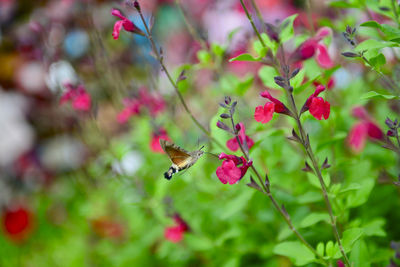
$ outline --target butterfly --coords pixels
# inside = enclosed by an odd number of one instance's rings
[[[172,178],[172,175],[180,171],[188,168],[194,165],[197,160],[202,156],[204,152],[200,150],[192,151],[194,152],[189,152],[170,142],[162,139],[160,139],[160,144],[165,153],[166,153],[172,162],[172,164],[168,171],[164,173],[164,177],[169,180]]]

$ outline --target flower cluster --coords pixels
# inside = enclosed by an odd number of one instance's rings
[[[129,119],[131,117],[140,113],[143,107],[147,108],[151,116],[155,117],[155,116],[164,111],[165,107],[165,103],[163,99],[160,95],[156,94],[150,94],[145,87],[140,87],[138,95],[136,98],[129,98],[123,100],[124,108],[117,116],[117,121],[122,124],[126,123]]]
[[[175,224],[176,225],[165,228],[164,235],[166,239],[174,243],[176,243],[180,242],[183,238],[184,233],[188,232],[190,229],[187,223],[181,218],[179,214],[175,214],[173,217]]]
[[[63,84],[66,88],[65,92],[63,94],[60,99],[60,104],[63,104],[67,102],[71,102],[73,108],[78,111],[87,111],[90,109],[91,105],[91,97],[86,91],[83,85],[79,85],[75,87],[75,86],[69,83]]]
[[[248,161],[243,157],[238,157],[234,155],[228,155],[222,152],[219,156],[219,160],[224,160],[221,167],[220,165],[216,171],[216,175],[223,184],[229,183],[231,185],[236,183],[241,180],[246,173],[248,168],[252,165],[252,161]]]
[[[150,147],[153,152],[160,153],[164,153],[164,152],[160,144],[160,139],[165,139],[163,140],[171,141],[165,129],[163,128],[161,128],[157,131],[152,133],[152,137],[150,143]]]

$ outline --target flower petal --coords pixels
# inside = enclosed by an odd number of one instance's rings
[[[317,55],[316,60],[319,65],[323,68],[325,69],[329,69],[333,67],[334,65],[334,63],[330,57],[328,53],[328,51],[325,45],[320,43],[319,43],[317,47]]]
[[[265,107],[260,106],[256,107],[254,115],[254,117],[257,122],[266,123],[270,121],[272,119],[274,111],[275,111],[275,104],[271,102],[267,102],[264,106]]]
[[[114,27],[112,35],[115,40],[117,40],[119,37],[119,35],[123,25],[123,21],[117,21],[114,25]]]

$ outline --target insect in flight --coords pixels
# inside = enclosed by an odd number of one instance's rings
[[[189,152],[170,142],[162,139],[160,139],[160,144],[165,153],[166,153],[172,162],[172,164],[168,171],[164,173],[164,177],[169,180],[172,178],[172,175],[182,170],[187,169],[195,164],[196,161],[202,156],[204,152],[200,150],[204,147],[192,152]]]

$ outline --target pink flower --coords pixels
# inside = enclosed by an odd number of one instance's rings
[[[266,90],[260,94],[261,96],[261,97],[269,99],[269,100],[275,104],[275,112],[284,114],[289,115],[290,113],[288,109],[282,102],[275,98],[271,96],[271,94]]]
[[[240,127],[239,133],[238,135],[240,143],[243,145],[244,140],[245,140],[249,149],[254,145],[254,141],[249,137],[245,134],[245,125],[244,127],[243,123],[239,123]],[[233,137],[226,142],[226,146],[231,150],[233,151],[237,151],[239,148],[239,144],[237,141],[236,137]]]
[[[292,57],[294,62],[301,60],[305,60],[311,58],[316,54],[316,60],[319,65],[323,68],[328,69],[333,67],[334,63],[330,57],[328,53],[327,47],[323,44],[322,39],[327,36],[332,35],[332,30],[328,27],[321,27],[318,31],[314,37],[310,38],[301,44],[299,48],[295,51]]]
[[[337,263],[337,267],[345,267],[344,263],[340,260],[338,260]]]
[[[111,14],[121,19],[114,24],[114,27],[112,35],[115,40],[117,40],[119,37],[120,32],[123,27],[126,31],[138,34],[144,36],[144,33],[131,21],[121,14],[123,13],[117,9],[112,9],[112,10]]]
[[[149,94],[148,89],[147,91],[146,87],[141,87],[139,91],[139,99],[142,104],[143,105],[148,107],[150,113],[153,117],[165,110],[165,102],[163,98],[159,95],[155,94]]]
[[[353,152],[358,153],[364,149],[366,141],[369,137],[372,141],[381,140],[384,138],[384,133],[379,127],[372,119],[367,112],[363,107],[355,107],[352,112],[354,117],[361,119],[361,121],[355,124],[350,131],[347,140],[348,145],[349,145]]]
[[[330,104],[329,102],[324,100],[322,97],[318,97],[318,95],[326,89],[323,85],[317,85],[316,89],[312,95],[307,99],[305,104],[303,106],[301,112],[302,113],[308,110],[310,111],[310,114],[318,120],[321,120],[323,117],[326,121],[329,117],[330,113]]]
[[[135,99],[124,99],[124,104],[125,108],[119,113],[117,115],[117,120],[120,124],[124,124],[125,123],[133,116],[140,113],[141,103]]]
[[[252,161],[247,162],[244,157],[239,157],[232,155],[228,155],[222,152],[219,156],[219,160],[224,160],[221,166],[216,169],[216,174],[220,181],[224,184],[228,183],[231,185],[237,183],[246,173],[248,168],[252,165]]]
[[[80,111],[87,111],[90,109],[91,105],[91,99],[90,95],[86,92],[85,88],[81,85],[75,87],[71,84],[67,83],[66,85],[65,83],[66,90],[60,99],[60,105],[70,101],[72,104],[72,106],[75,110]]]
[[[152,134],[152,138],[150,142],[150,147],[153,152],[160,153],[164,153],[164,152],[160,144],[159,140],[162,139],[170,141],[170,139],[165,129],[161,128],[157,131],[159,132],[153,132]]]
[[[164,235],[166,239],[174,243],[178,243],[179,242],[183,239],[183,235],[184,233],[189,231],[189,227],[185,221],[177,214],[176,213],[173,217],[176,225],[165,228]]]

